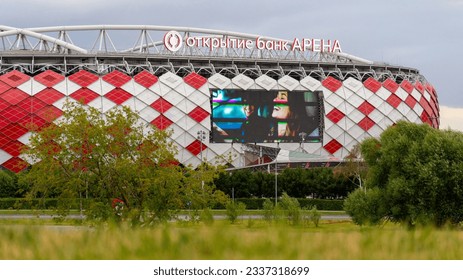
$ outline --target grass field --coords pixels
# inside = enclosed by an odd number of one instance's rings
[[[141,259],[166,259],[170,260],[187,259],[211,259],[222,260],[245,259],[279,259],[352,260],[375,259],[381,260],[400,259],[463,259],[463,232],[458,230],[418,229],[411,231],[390,223],[382,227],[367,227],[361,228],[348,221],[323,221],[319,228],[312,225],[296,227],[284,224],[268,224],[263,221],[243,220],[236,224],[231,224],[224,220],[215,222],[211,225],[184,223],[171,223],[151,228],[139,228],[135,229],[122,226],[93,227],[73,225],[52,225],[47,222],[23,221],[19,222],[3,221],[0,225],[0,259],[96,260]]]

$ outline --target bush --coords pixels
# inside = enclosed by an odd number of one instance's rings
[[[204,224],[208,225],[212,225],[214,221],[213,213],[212,212],[210,208],[206,208],[202,210],[200,214],[200,219]]]
[[[281,208],[284,210],[289,223],[293,225],[297,225],[300,224],[301,218],[301,208],[299,203],[297,199],[295,198],[289,197],[287,193],[283,193],[282,198],[280,204]]]
[[[263,217],[265,221],[270,222],[272,221],[274,214],[274,205],[270,199],[266,198],[263,204]]]
[[[243,214],[246,209],[246,205],[244,203],[240,202],[235,202],[237,203],[231,202],[229,202],[226,206],[226,214],[228,219],[232,224],[236,222],[239,216]]]
[[[317,226],[318,228],[321,217],[321,215],[319,211],[318,211],[316,206],[314,206],[310,211],[310,219],[315,226],[316,228]]]
[[[385,199],[380,189],[376,188],[369,189],[365,190],[359,188],[350,194],[345,201],[344,206],[345,212],[352,217],[352,221],[356,224],[361,225],[376,225],[380,223],[386,216],[386,211],[382,207],[384,199]]]

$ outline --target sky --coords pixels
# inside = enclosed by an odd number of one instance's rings
[[[328,1],[312,0],[234,0],[228,1],[214,0],[91,0],[2,0],[2,14],[0,25],[23,28],[34,27],[101,24],[160,25],[203,28],[256,34],[271,37],[291,40],[295,38],[317,38],[339,40],[343,52],[374,61],[415,68],[436,88],[441,110],[441,128],[463,131],[463,86],[459,86],[463,63],[463,53],[460,49],[463,44],[463,0],[332,0]]]

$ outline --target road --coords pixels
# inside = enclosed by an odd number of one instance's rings
[[[21,219],[51,219],[56,218],[59,216],[47,214],[39,214],[35,215],[31,214],[12,214],[0,213],[0,219],[8,219],[12,220]],[[325,214],[321,216],[321,220],[351,220],[351,217],[347,215],[335,215]],[[242,215],[238,218],[241,220],[258,219],[262,219],[262,215]],[[71,214],[66,217],[69,219],[84,219],[86,215]],[[214,215],[214,219],[219,220],[228,218],[225,215]],[[190,217],[187,215],[178,215],[178,218],[182,220],[186,220]]]

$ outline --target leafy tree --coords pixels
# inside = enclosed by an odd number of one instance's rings
[[[5,170],[0,170],[0,197],[3,198],[12,197],[16,197],[17,193],[17,186],[14,179],[14,175],[9,172]]]
[[[67,103],[64,108],[63,117],[60,121],[39,131],[31,137],[29,146],[25,153],[30,162],[34,162],[29,171],[23,174],[21,180],[32,186],[28,197],[57,197],[61,203],[61,210],[66,211],[77,201],[82,209],[82,203],[85,198],[93,198],[86,216],[104,220],[112,216],[108,214],[116,201],[123,204],[117,214],[123,214],[134,223],[151,223],[171,218],[171,210],[183,207],[185,202],[184,195],[190,192],[186,188],[192,188],[198,184],[191,184],[185,175],[187,168],[180,168],[174,158],[176,151],[174,144],[167,139],[171,132],[147,127],[139,122],[138,115],[127,107],[119,107],[107,112],[104,116],[96,109],[77,103]],[[206,185],[210,185],[211,177],[206,177],[203,181]],[[214,192],[213,188],[207,191]]]
[[[392,126],[382,133],[379,139],[367,139],[361,145],[361,152],[369,168],[365,185],[367,190],[364,198],[358,200],[359,193],[354,193],[348,198],[358,201],[358,208],[370,209],[375,206],[368,219],[372,221],[377,220],[377,216],[380,212],[383,217],[412,226],[419,224],[426,225],[430,224],[441,226],[447,223],[457,224],[463,220],[463,156],[463,133],[448,130],[442,131],[433,129],[425,124],[419,125],[401,121]],[[353,207],[351,211],[356,211]]]

